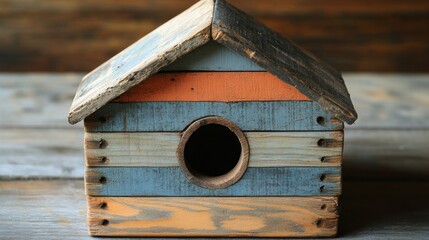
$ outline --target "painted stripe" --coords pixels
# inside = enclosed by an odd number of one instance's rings
[[[334,116],[321,109],[317,103],[305,101],[276,101],[274,102],[240,102],[232,103],[210,102],[149,102],[127,103],[111,103],[106,105],[85,119],[85,126],[87,131],[92,132],[116,132],[139,131],[182,131],[190,124],[196,120],[208,116],[218,116],[223,117],[237,124],[242,131],[325,131],[340,130],[344,127],[342,122],[334,119]],[[324,121],[320,123],[316,120],[320,117],[324,117]]]
[[[157,74],[144,81],[126,92],[119,97],[116,102],[176,101],[207,101],[226,102],[249,101],[256,101],[297,100],[310,101],[310,99],[288,84],[279,79],[270,73],[266,72],[183,72],[181,73],[165,73]]]
[[[338,215],[338,197],[332,197],[208,197],[199,197],[195,198],[181,197],[89,197],[88,202],[89,231],[91,235],[98,236],[155,237],[284,237],[324,237],[333,236],[337,233]]]
[[[165,72],[168,71],[265,71],[265,70],[246,58],[243,57],[237,53],[213,41],[211,41],[189,53],[170,65],[161,70]]]
[[[245,132],[246,137],[250,146],[250,152],[249,167],[276,167],[299,166],[341,166],[343,134],[340,130],[335,132]],[[85,138],[86,145],[85,152],[86,162],[87,166],[104,166],[108,167],[119,166],[138,166],[161,167],[179,167],[176,155],[176,150],[179,144],[180,138],[180,132],[173,132],[169,133],[161,132],[137,132],[125,133],[121,132],[119,133],[86,133]],[[89,143],[94,142],[99,143],[102,139],[106,142],[105,147],[101,148],[99,144],[94,147]],[[322,146],[318,146],[319,139],[324,139],[327,144]]]
[[[166,167],[162,168],[154,167],[115,167],[107,168],[104,167],[100,168],[88,168],[86,174],[86,186],[87,194],[91,196],[338,196],[341,192],[341,171],[339,167],[308,168],[304,167],[274,168],[248,168],[244,175],[238,182],[233,185],[223,189],[206,189],[193,184],[187,179],[181,169],[177,167]],[[105,183],[100,183],[101,177],[104,177]]]

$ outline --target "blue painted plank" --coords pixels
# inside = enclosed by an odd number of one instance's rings
[[[208,116],[220,116],[234,122],[244,131],[322,131],[341,130],[344,123],[336,121],[330,121],[333,116],[320,108],[318,104],[310,101],[275,101],[273,102],[235,102],[231,103],[215,102],[145,102],[123,103],[109,103],[85,119],[85,126],[87,131],[92,132],[117,132],[140,131],[182,131],[190,124],[196,120]],[[321,116],[327,120],[321,124],[317,123],[317,118]]]
[[[214,41],[211,41],[196,49],[179,59],[175,62],[160,71],[166,72],[173,71],[266,71],[265,69],[259,66],[246,58],[231,50],[221,45]]]
[[[273,168],[248,168],[246,172],[240,180],[233,185],[223,189],[206,189],[190,183],[182,171],[179,167],[111,167],[107,168],[89,168],[86,173],[87,189],[87,193],[92,196],[335,196],[341,194],[341,184],[340,179],[341,171],[340,167],[313,168],[297,167]],[[102,184],[98,181],[103,175],[106,179],[106,183]],[[326,179],[336,179],[327,183]],[[322,175],[324,175],[324,181],[320,180]]]

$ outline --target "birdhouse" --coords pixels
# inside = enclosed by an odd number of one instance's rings
[[[254,19],[222,0],[203,0],[139,40],[85,76],[78,89],[69,114],[71,125],[84,119],[86,172],[85,185],[88,203],[89,234],[96,236],[216,237],[317,237],[334,236],[337,232],[339,196],[341,192],[341,167],[343,147],[343,123],[353,123],[357,116],[341,74]]]

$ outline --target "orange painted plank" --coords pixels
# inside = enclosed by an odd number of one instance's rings
[[[310,101],[310,99],[291,86],[285,83],[273,75],[267,72],[184,72],[182,73],[161,73],[155,75],[131,89],[119,97],[116,101],[121,102],[169,101],[205,101],[214,102],[261,101],[284,101],[293,100]]]

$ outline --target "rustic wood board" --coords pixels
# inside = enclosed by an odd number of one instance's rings
[[[208,43],[198,48],[179,59],[175,62],[169,65],[161,70],[162,72],[177,71],[265,71],[265,70],[249,60],[219,44],[214,41],[209,41]]]
[[[67,123],[66,116],[80,79],[82,75],[77,73],[59,74],[50,74],[42,73],[36,74],[0,73],[0,98],[3,99],[0,103],[0,127],[9,128],[30,126],[35,127],[77,128],[81,129],[83,124],[78,124],[74,126]]]
[[[300,237],[333,236],[337,234],[338,214],[338,197],[214,197],[210,198],[198,197],[192,198],[174,197],[89,197],[89,232],[95,236],[127,236],[186,237]]]
[[[246,137],[250,147],[249,167],[275,167],[298,166],[340,166],[342,159],[343,134],[340,130],[336,132],[245,132]],[[175,167],[179,166],[176,152],[181,136],[179,132],[173,133],[174,132],[164,133],[141,132],[121,133],[86,133],[85,140],[87,142],[85,152],[87,166],[139,166],[162,167]],[[100,142],[101,138],[106,143],[104,148],[95,148],[93,142]],[[318,146],[318,140],[322,139],[330,143],[323,147]]]
[[[305,95],[319,104],[325,109],[330,112],[336,117],[350,124],[356,120],[357,115],[344,82],[340,73],[333,68],[320,61],[288,40],[284,38],[253,18],[222,0],[217,0],[215,4],[215,8],[212,26],[212,36],[215,41],[246,57],[284,81],[295,87]]]
[[[429,28],[429,2],[424,0],[368,0],[354,1],[330,0],[328,4],[318,0],[306,0],[304,5],[301,0],[228,0],[234,5],[253,16],[284,36],[294,40],[301,46],[313,52],[342,71],[427,72],[429,49],[429,31],[421,31]],[[0,71],[90,71],[101,63],[195,3],[198,0],[128,0],[124,1],[106,0],[101,4],[96,0],[39,0],[35,1],[13,0],[1,0],[0,22],[5,23],[0,26]]]
[[[316,103],[307,101],[274,101],[272,102],[236,102],[232,103],[212,102],[145,102],[123,103],[109,103],[93,114],[85,119],[85,124],[86,131],[93,132],[114,132],[137,131],[183,131],[190,124],[196,120],[208,116],[218,116],[223,117],[233,122],[239,126],[242,131],[324,131],[341,130],[343,126],[342,122],[337,120],[331,120],[334,117],[322,109]],[[322,125],[317,122],[317,117],[323,117],[325,120]]]
[[[356,181],[374,181],[381,180],[388,181],[399,180],[408,181],[412,180],[429,181],[429,150],[428,145],[429,133],[428,129],[415,130],[411,129],[393,130],[367,129],[349,129],[345,131],[343,171],[343,176],[345,180]]]
[[[161,73],[153,76],[132,88],[116,99],[115,102],[137,102],[160,101],[205,101],[226,102],[249,101],[256,101],[297,100],[310,101],[310,99],[288,84],[285,83],[273,75],[267,72],[181,72],[179,73]]]
[[[75,124],[110,101],[123,93],[127,90],[176,60],[180,57],[209,41],[210,37],[210,29],[213,16],[213,0],[203,0],[198,2],[187,10],[161,26],[103,64],[84,77],[78,89],[69,113],[69,123]]]
[[[391,239],[412,240],[425,238],[429,233],[429,208],[427,204],[429,200],[429,192],[421,190],[429,188],[429,182],[398,181],[392,182],[381,181],[369,182],[355,182],[344,182],[344,192],[341,198],[339,233],[338,239],[378,240]],[[42,180],[38,181],[0,181],[0,210],[1,214],[0,223],[0,236],[5,239],[56,239],[60,238],[65,240],[94,239],[88,235],[86,220],[86,200],[84,191],[83,180]],[[123,238],[131,240],[136,238]]]
[[[83,152],[84,138],[84,134],[82,129],[37,129],[29,128],[25,129],[17,128],[12,128],[4,129],[0,128],[0,179],[7,178],[60,178],[82,178],[84,174],[84,156]]]
[[[338,167],[320,167],[316,168],[302,167],[272,168],[248,168],[242,178],[236,183],[229,187],[221,189],[208,189],[200,187],[189,182],[182,171],[179,167],[102,167],[98,168],[88,168],[86,172],[86,186],[87,194],[91,196],[336,196],[341,194],[341,169]],[[104,176],[105,184],[99,181]]]
[[[429,80],[428,75],[408,74],[390,74],[378,75],[363,73],[361,74],[352,74],[346,75],[347,81],[352,98],[359,113],[360,117],[356,124],[351,126],[353,128],[394,129],[429,129],[429,96],[428,92],[429,86]]]

